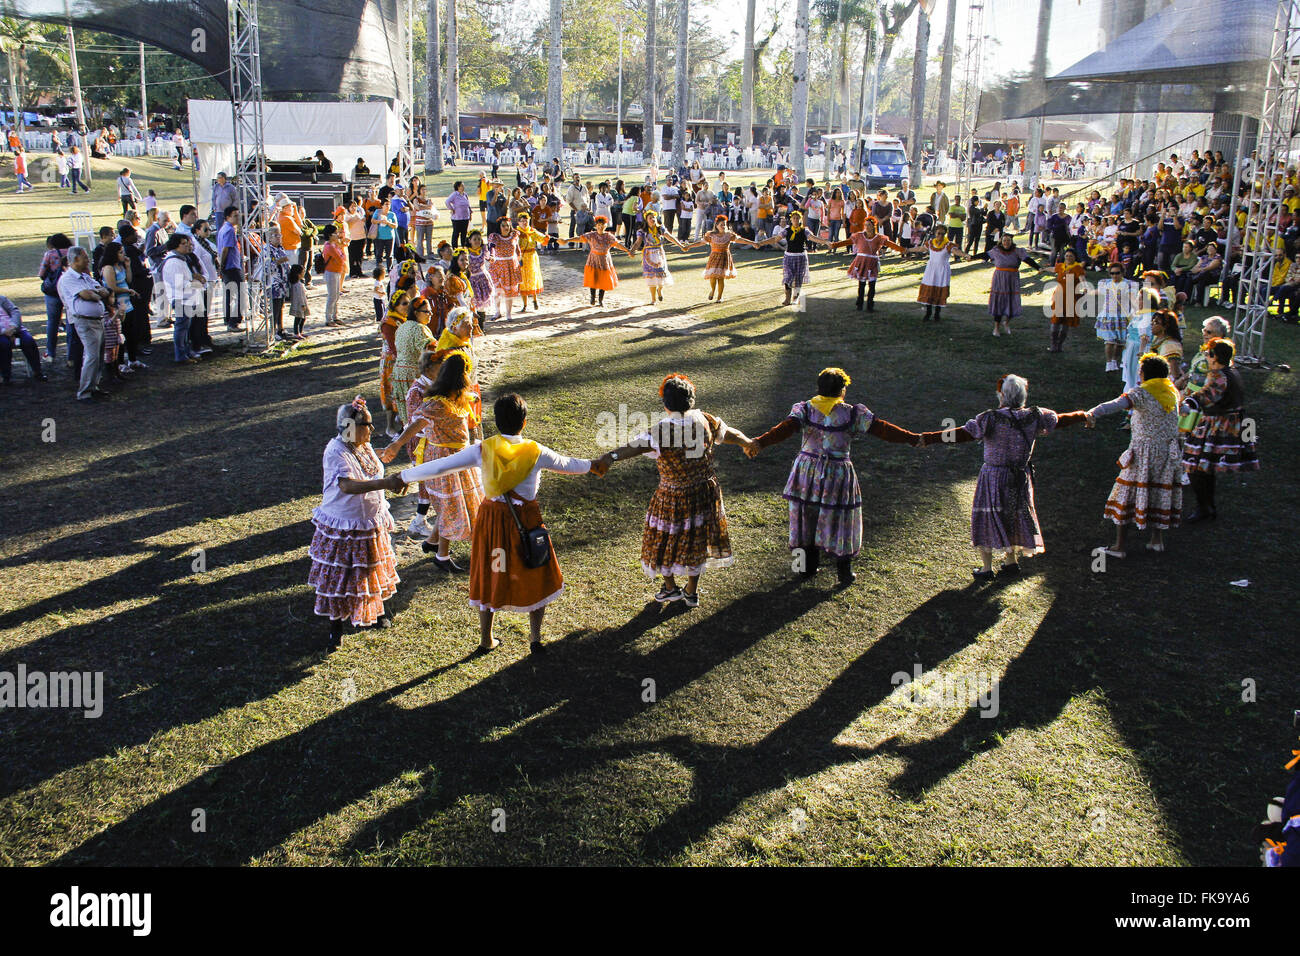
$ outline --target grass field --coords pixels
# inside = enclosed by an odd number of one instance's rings
[[[717,459],[737,565],[703,578],[699,609],[659,608],[639,567],[640,524],[655,478],[647,460],[616,466],[606,479],[548,477],[542,502],[569,588],[546,616],[551,655],[529,657],[524,619],[502,617],[503,650],[480,659],[464,579],[448,580],[405,543],[393,630],[349,633],[336,653],[319,651],[305,556],[334,406],[360,391],[377,406],[377,342],[368,338],[303,349],[276,361],[230,354],[183,374],[157,367],[107,405],[77,407],[66,375],[5,390],[9,440],[0,451],[0,671],[103,671],[107,698],[102,718],[39,709],[0,712],[0,862],[28,864],[456,864],[479,863],[1252,865],[1251,827],[1281,783],[1300,668],[1294,654],[1295,379],[1287,373],[1246,372],[1250,412],[1259,421],[1261,473],[1220,483],[1220,521],[1173,532],[1165,556],[1140,553],[1095,575],[1090,551],[1110,538],[1100,513],[1126,439],[1115,420],[1045,438],[1036,453],[1038,502],[1048,549],[1010,586],[971,587],[968,512],[980,455],[973,446],[919,450],[867,440],[854,449],[867,506],[858,584],[847,590],[791,580],[782,487],[795,449],[787,442],[751,462],[729,447]],[[613,312],[603,330],[512,342],[487,396],[518,389],[530,400],[533,437],[573,454],[596,455],[599,413],[654,412],[659,378],[678,369],[697,382],[701,407],[755,435],[812,392],[817,370],[838,363],[854,374],[849,396],[905,428],[935,428],[989,407],[995,378],[1011,370],[1031,379],[1031,401],[1064,412],[1114,397],[1097,342],[1082,328],[1059,356],[1046,354],[1046,324],[1032,304],[1011,339],[992,339],[984,318],[985,266],[960,265],[943,323],[922,325],[913,299],[919,263],[887,268],[873,318],[855,312],[842,258],[816,268],[806,313],[779,308],[779,257],[742,252],[724,304],[706,303],[701,254],[677,257],[664,311],[690,309],[702,326],[693,334],[643,328]],[[35,316],[34,273],[45,235],[66,223],[66,205],[40,193],[0,199],[0,289]],[[929,677],[990,673],[998,680],[998,713],[909,703],[894,684],[917,667]],[[163,162],[136,159],[137,181],[174,207],[190,187]],[[1295,364],[1297,330],[1270,329],[1270,357]],[[644,294],[635,260],[617,259],[631,298]]]

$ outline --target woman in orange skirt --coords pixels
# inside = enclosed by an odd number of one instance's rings
[[[1051,344],[1048,351],[1054,353],[1061,352],[1069,329],[1079,325],[1078,301],[1087,291],[1085,267],[1078,262],[1076,251],[1066,248],[1062,262],[1054,266],[1057,285],[1052,294]]]
[[[597,216],[594,221],[595,225],[594,231],[575,237],[575,241],[588,243],[589,255],[584,270],[584,286],[591,291],[591,305],[603,305],[604,293],[617,287],[618,280],[610,254],[611,249],[618,249],[629,255],[629,250],[617,240],[615,236],[606,231],[607,219],[603,216]]]
[[[526,565],[519,525],[528,530],[544,527],[537,497],[542,471],[602,476],[608,466],[588,460],[567,457],[520,436],[527,422],[527,405],[521,396],[511,393],[496,400],[494,415],[499,434],[448,456],[401,472],[400,480],[410,482],[472,469],[480,469],[486,498],[475,519],[470,563],[469,603],[480,615],[480,652],[490,651],[501,643],[493,637],[494,615],[502,610],[530,614],[530,651],[542,652],[541,631],[545,607],[563,594],[563,576],[552,547],[547,560],[537,568]]]
[[[519,236],[514,230],[510,218],[501,218],[499,234],[489,235],[487,242],[489,249],[488,269],[492,280],[493,298],[497,304],[495,317],[500,319],[503,305],[506,319],[512,318],[513,301],[520,293],[521,274]]]
[[[402,434],[379,455],[382,461],[390,464],[399,450],[418,434],[423,438],[425,463],[449,456],[466,447],[471,439],[481,440],[481,426],[473,408],[468,356],[462,352],[453,352],[443,362],[432,385],[425,391],[425,399]],[[450,573],[462,573],[465,569],[454,562],[449,554],[452,541],[470,540],[476,514],[483,499],[482,483],[476,470],[430,478],[424,485],[436,504],[436,524],[422,548],[427,552],[436,551],[434,561],[439,570]]]

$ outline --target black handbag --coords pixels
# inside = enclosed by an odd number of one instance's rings
[[[520,534],[524,566],[530,568],[539,568],[545,566],[551,559],[552,547],[549,533],[543,525],[533,529],[525,529],[515,509],[509,493],[504,498]]]

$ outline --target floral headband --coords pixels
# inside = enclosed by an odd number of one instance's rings
[[[353,409],[360,411],[365,411],[367,407],[366,399],[359,395],[354,398],[350,404]]]

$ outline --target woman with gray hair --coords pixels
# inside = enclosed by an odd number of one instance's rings
[[[1231,329],[1230,323],[1221,316],[1211,316],[1203,321],[1202,326],[1203,344],[1189,364],[1185,373],[1173,379],[1173,384],[1179,391],[1181,400],[1185,400],[1205,386],[1209,373],[1207,345],[1216,338],[1229,338]],[[1185,436],[1192,432],[1200,418],[1200,412],[1194,410],[1182,415],[1179,420],[1180,433]]]
[[[1005,552],[1000,574],[1021,574],[1018,557],[1037,554],[1045,550],[1035,506],[1031,459],[1036,439],[1060,427],[1087,422],[1084,410],[1061,414],[1049,409],[1027,406],[1028,382],[1014,374],[1001,377],[996,386],[999,407],[982,412],[958,428],[922,433],[917,447],[940,442],[951,444],[976,441],[984,442],[984,457],[973,500],[971,522],[972,545],[980,552],[983,567],[972,572],[977,581],[993,578],[992,552]]]
[[[393,616],[384,610],[384,602],[395,594],[399,580],[391,537],[394,525],[383,490],[402,491],[401,477],[384,478],[384,467],[370,444],[374,421],[361,396],[338,408],[336,415],[337,436],[327,444],[323,458],[323,498],[311,517],[316,528],[308,553],[312,563],[307,582],[316,590],[315,614],[330,618],[329,644],[336,646],[341,640],[345,620],[356,626],[390,627]]]

